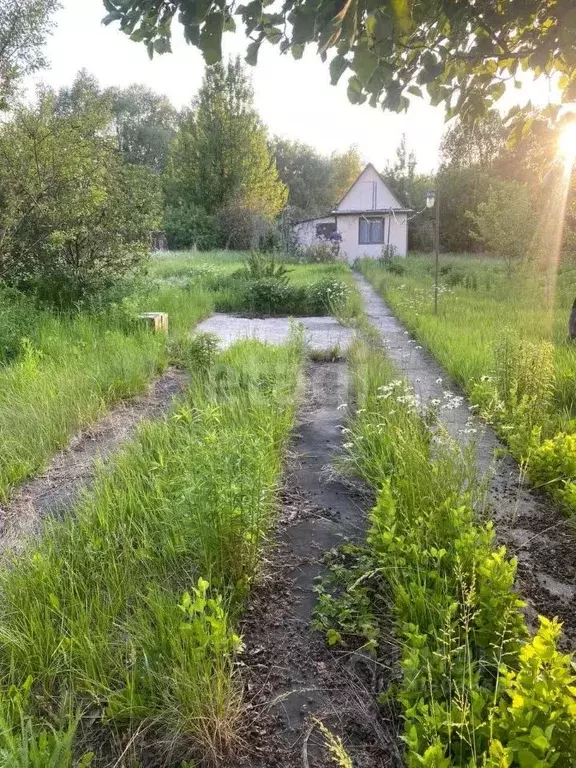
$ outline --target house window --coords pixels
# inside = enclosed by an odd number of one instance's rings
[[[316,225],[316,237],[321,238],[328,239],[332,234],[336,232],[336,224],[333,222],[326,223],[321,223]]]
[[[359,244],[384,244],[384,218],[371,218],[361,217],[359,220]]]

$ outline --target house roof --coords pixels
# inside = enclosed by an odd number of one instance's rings
[[[372,169],[390,193],[391,197],[395,200],[398,205],[398,208],[394,208],[395,211],[399,210],[403,208],[396,197],[392,192],[382,175],[376,168],[373,163],[369,162],[364,168],[335,206],[332,212],[336,212],[340,213],[340,211],[336,211],[342,202],[353,188],[361,177],[368,169]]]
[[[409,213],[413,211],[413,209],[402,207],[396,208],[373,209],[359,210],[343,210],[345,211],[333,210],[333,211],[321,216],[312,217],[295,221],[292,226],[305,223],[335,218],[339,216],[353,216],[351,215],[362,216],[387,215],[394,213]]]
[[[333,211],[333,215],[337,216],[350,215],[367,216],[372,215],[383,215],[392,213],[410,213],[413,209],[403,207],[393,208],[375,209],[355,210]]]
[[[335,217],[333,216],[335,215],[334,211],[330,211],[323,215],[318,216],[310,217],[293,222],[293,226],[298,224],[305,223],[322,219]]]

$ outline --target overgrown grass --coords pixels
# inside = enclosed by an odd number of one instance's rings
[[[50,758],[60,749],[62,757],[33,765],[70,766],[70,734],[76,732],[75,756],[95,750],[109,766],[123,753],[122,765],[158,749],[159,760],[194,758],[217,762],[232,742],[240,694],[233,675],[234,655],[241,643],[233,629],[244,597],[258,568],[258,551],[271,521],[283,448],[293,420],[295,390],[301,356],[301,344],[297,341],[278,349],[251,342],[237,344],[194,378],[190,390],[166,420],[142,426],[137,437],[99,475],[95,484],[65,521],[49,521],[41,540],[0,571],[0,722],[0,754],[7,756],[3,764],[21,768],[30,765],[20,755],[44,733],[55,732],[48,751]]]
[[[576,761],[576,681],[570,659],[555,649],[561,626],[542,617],[538,634],[530,639],[521,610],[523,604],[513,589],[517,561],[508,558],[504,547],[496,547],[492,523],[484,523],[481,488],[469,461],[437,426],[430,427],[420,412],[415,397],[381,353],[360,344],[353,351],[352,365],[359,409],[351,421],[347,446],[353,467],[379,492],[372,514],[368,543],[371,559],[349,589],[362,595],[363,624],[374,627],[366,618],[366,582],[378,572],[390,585],[397,640],[400,644],[402,677],[396,692],[403,709],[407,765],[439,768],[485,766],[492,768],[571,765]],[[350,598],[348,594],[345,615],[349,623]],[[380,595],[372,595],[373,606],[381,604]]]
[[[509,279],[502,264],[494,260],[441,256],[441,285],[438,317],[433,313],[432,260],[428,257],[410,257],[395,264],[391,271],[375,261],[366,260],[360,263],[361,270],[400,317],[482,409],[484,417],[492,421],[517,458],[526,464],[531,478],[551,491],[569,507],[576,510],[576,477],[570,470],[570,456],[551,461],[552,440],[557,454],[566,437],[576,433],[576,345],[567,341],[567,320],[576,291],[576,269],[565,268],[559,272],[554,300],[549,310],[543,277],[532,267],[524,269]]]
[[[213,299],[203,288],[187,291],[168,286],[156,290],[144,298],[134,300],[132,313],[112,311],[107,315],[81,315],[69,318],[42,313],[32,338],[20,341],[20,353],[13,362],[0,368],[0,500],[5,500],[14,486],[38,470],[56,450],[66,444],[75,432],[102,416],[111,404],[144,390],[154,374],[166,366],[168,359],[167,338],[154,336],[134,319],[139,308],[170,312],[170,338],[175,339],[191,330],[196,322],[211,311]]]

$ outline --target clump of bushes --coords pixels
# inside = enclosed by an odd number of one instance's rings
[[[351,289],[344,283],[334,278],[325,278],[313,283],[302,285],[294,285],[289,282],[289,269],[273,256],[253,252],[247,259],[242,268],[231,275],[215,276],[211,281],[210,288],[216,292],[216,307],[218,311],[224,311],[269,316],[292,315],[296,316],[338,314],[343,311],[351,295]]]
[[[182,250],[195,247],[202,251],[216,248],[219,243],[218,223],[216,217],[210,215],[201,207],[190,204],[188,205],[175,205],[167,206],[164,218],[164,227],[168,240],[169,248],[177,250]]]

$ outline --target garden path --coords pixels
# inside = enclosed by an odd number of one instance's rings
[[[152,382],[147,392],[116,405],[102,418],[75,436],[67,446],[53,457],[43,473],[21,484],[6,504],[0,508],[0,549],[8,550],[21,547],[26,540],[40,530],[43,519],[49,515],[62,515],[72,507],[82,490],[93,481],[98,463],[105,460],[124,442],[129,439],[138,425],[145,419],[156,418],[168,411],[177,395],[183,392],[188,381],[188,373],[170,367],[162,376]]]
[[[398,320],[375,290],[362,275],[354,274],[368,319],[379,331],[390,359],[406,377],[423,404],[428,402],[438,408],[439,417],[449,433],[463,446],[472,444],[476,454],[478,470],[488,478],[487,495],[496,529],[498,541],[505,544],[509,553],[518,558],[517,588],[527,603],[526,612],[529,623],[534,627],[538,614],[550,617],[558,616],[564,624],[563,646],[570,649],[576,648],[576,544],[573,525],[547,496],[530,487],[523,477],[517,462],[506,452],[492,429],[476,417],[471,420],[471,411],[466,397],[453,386],[449,386],[448,375]]]
[[[398,724],[393,716],[382,718],[374,702],[376,693],[387,687],[396,658],[396,648],[389,644],[390,665],[375,669],[373,659],[358,652],[327,649],[323,634],[312,629],[316,578],[326,571],[321,559],[329,551],[347,541],[364,543],[368,510],[374,501],[364,485],[352,485],[338,474],[334,466],[342,452],[344,411],[338,408],[348,401],[349,386],[346,362],[309,362],[297,423],[290,448],[280,496],[281,505],[273,542],[268,551],[261,581],[252,592],[241,630],[247,646],[243,657],[243,677],[248,693],[250,717],[246,756],[236,764],[253,768],[321,768],[328,764],[321,736],[309,715],[316,715],[327,727],[342,737],[355,768],[398,767],[402,765],[396,742]]]

